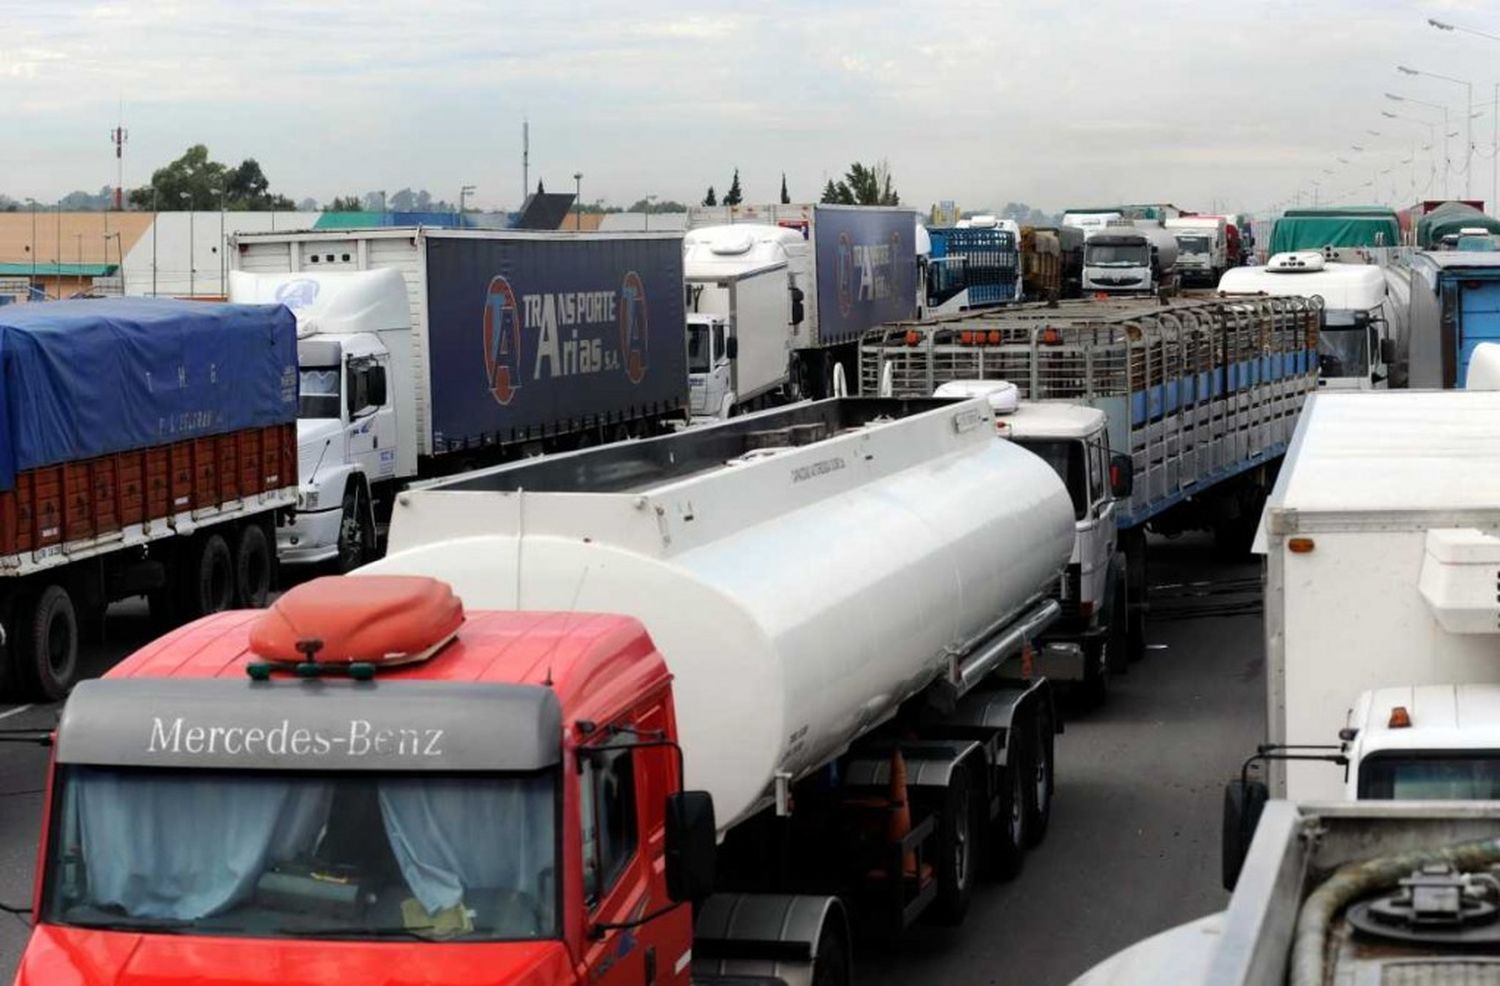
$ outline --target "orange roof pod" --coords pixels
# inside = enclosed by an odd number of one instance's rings
[[[453,638],[465,619],[463,605],[447,583],[432,578],[401,576],[324,576],[295,587],[279,598],[250,628],[249,645],[254,655],[276,664],[354,664],[391,665],[425,660]]]

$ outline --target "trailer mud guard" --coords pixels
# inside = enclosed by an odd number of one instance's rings
[[[759,978],[795,986],[812,986],[818,962],[830,963],[829,973],[842,969],[842,977],[825,980],[843,986],[851,982],[851,938],[848,917],[842,902],[835,896],[724,893],[711,895],[699,906],[691,957],[694,982],[742,982]]]

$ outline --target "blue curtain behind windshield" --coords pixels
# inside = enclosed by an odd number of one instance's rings
[[[470,779],[439,779],[431,777],[381,780],[377,790],[385,828],[401,872],[416,898],[430,915],[459,904],[468,893],[495,891],[525,894],[550,913],[552,903],[540,875],[553,866],[554,848],[552,840],[554,803],[550,781],[546,776],[489,785]]]
[[[217,775],[198,780],[188,775],[141,776],[113,771],[92,771],[74,787],[79,840],[89,883],[87,899],[94,907],[119,908],[133,916],[175,920],[196,920],[230,908],[248,898],[266,867],[306,853],[316,842],[328,814],[333,786],[324,782],[246,777],[228,785]]]

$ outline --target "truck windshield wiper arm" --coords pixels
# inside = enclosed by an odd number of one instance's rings
[[[377,938],[404,938],[426,942],[445,940],[408,928],[391,926],[383,927],[335,926],[283,926],[276,929],[276,933],[294,937],[324,937],[340,939]]]

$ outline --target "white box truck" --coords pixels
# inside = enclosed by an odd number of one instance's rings
[[[1164,220],[1164,226],[1177,238],[1178,246],[1177,271],[1183,285],[1210,286],[1217,284],[1228,265],[1227,221],[1221,216],[1181,216]]]
[[[884,323],[917,317],[919,285],[915,214],[909,208],[797,204],[692,207],[688,214],[689,238],[743,237],[775,249],[766,256],[786,261],[791,280],[792,366],[789,384],[790,396],[819,398],[856,391],[857,341],[866,330]],[[755,226],[755,230],[730,233],[728,227]]]
[[[795,339],[793,281],[789,259],[802,240],[797,231],[752,223],[691,230],[684,236],[684,270],[686,285],[688,366],[691,416],[695,422],[718,420],[784,400],[788,395]]]
[[[1285,463],[1265,510],[1257,547],[1266,554],[1265,618],[1268,737],[1255,758],[1268,760],[1269,795],[1293,800],[1419,796],[1500,796],[1500,759],[1494,754],[1500,717],[1500,414],[1500,393],[1451,391],[1369,393],[1320,391],[1307,402]]]

